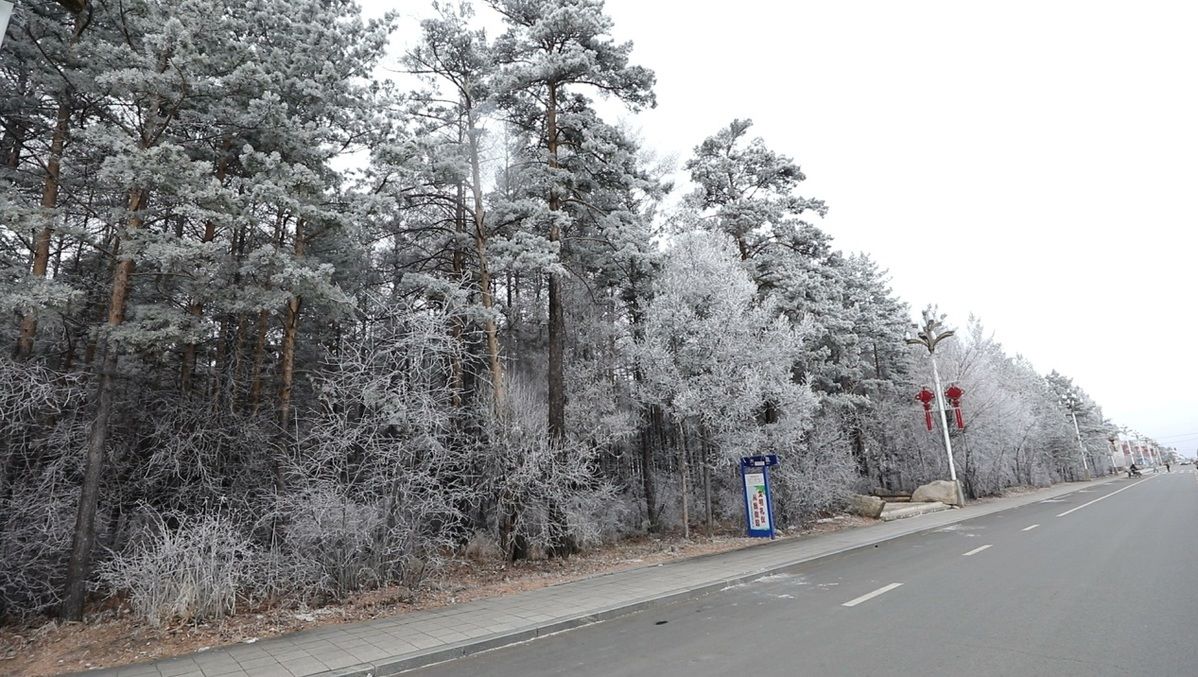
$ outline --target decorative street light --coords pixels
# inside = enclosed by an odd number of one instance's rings
[[[1081,407],[1081,402],[1076,393],[1071,390],[1064,393],[1059,397],[1061,402],[1071,415],[1082,461],[1086,480],[1092,479],[1090,470],[1087,459],[1087,451],[1080,434],[1080,429],[1077,420],[1077,412]]]
[[[943,392],[935,356],[935,349],[941,341],[954,335],[955,331],[946,329],[943,323],[944,315],[936,316],[936,309],[932,306],[928,306],[922,313],[924,322],[923,326],[913,325],[917,334],[913,337],[909,336],[905,339],[906,343],[913,345],[922,345],[928,350],[933,370],[936,400],[942,425],[943,439],[946,451],[951,480],[956,484],[960,494],[960,486],[957,479],[943,396]]]

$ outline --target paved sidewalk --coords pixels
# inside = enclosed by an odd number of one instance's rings
[[[1067,483],[1025,495],[839,532],[763,543],[744,549],[618,572],[516,594],[355,624],[328,626],[249,644],[239,644],[167,660],[81,674],[115,677],[219,677],[382,676],[550,634],[682,598],[696,596],[824,556],[835,554],[1051,498],[1118,478],[1110,477],[1088,482]]]

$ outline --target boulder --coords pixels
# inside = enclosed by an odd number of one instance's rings
[[[880,518],[883,521],[891,521],[905,518],[918,516],[939,511],[951,510],[952,506],[937,502],[931,503],[888,503]]]
[[[950,505],[958,506],[962,505],[961,493],[956,482],[944,480],[938,480],[918,487],[912,495],[911,502],[938,502]]]
[[[879,497],[856,494],[849,496],[848,511],[853,514],[875,519],[879,518],[885,506],[885,501]]]

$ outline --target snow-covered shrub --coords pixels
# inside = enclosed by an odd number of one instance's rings
[[[435,570],[452,543],[442,518],[453,513],[435,494],[435,488],[428,487],[426,497],[416,498],[401,488],[398,501],[369,496],[359,498],[345,495],[340,487],[316,486],[289,494],[281,503],[278,515],[278,542],[269,554],[266,568],[269,589],[275,597],[294,599],[304,603],[319,603],[343,599],[351,593],[390,584],[399,584],[415,589]],[[423,508],[434,507],[433,514],[425,514]]]
[[[318,404],[299,413],[301,435],[285,462],[286,491],[261,523],[273,538],[270,569],[272,589],[308,600],[339,599],[354,591],[396,582],[415,589],[454,545],[466,488],[457,478],[464,468],[460,448],[452,441],[456,426],[452,390],[446,379],[462,347],[451,339],[448,316],[420,310],[396,313],[390,325],[369,340],[344,345],[339,354],[326,358],[326,368],[314,383]]]
[[[565,511],[570,529],[580,547],[591,547],[613,542],[620,537],[635,531],[634,519],[636,512],[635,497],[629,494],[620,492],[610,483],[603,482],[588,491],[578,493],[568,498],[565,505]]]
[[[99,580],[113,592],[126,594],[133,611],[155,627],[173,621],[196,621],[220,618],[235,611],[239,597],[253,581],[259,562],[258,551],[236,521],[224,515],[192,515],[177,512],[161,514],[147,509],[142,531],[123,551],[100,563],[96,570]]]
[[[25,481],[10,489],[10,493],[0,500],[0,618],[10,615],[21,616],[49,610],[60,601],[61,580],[70,546],[75,517],[76,488],[71,484],[56,488],[51,475],[47,474],[37,478],[44,481]]]
[[[812,520],[825,513],[842,508],[849,494],[856,489],[860,481],[849,443],[838,425],[832,425],[826,421],[815,426],[805,443],[796,445],[782,453],[782,463],[771,470],[772,489],[779,522],[783,524],[799,525]]]
[[[81,451],[87,428],[71,415],[71,409],[82,401],[82,387],[77,377],[58,373],[32,362],[18,362],[0,356],[0,618],[10,615],[21,616],[46,610],[58,603],[66,557],[70,546],[78,490],[74,476],[81,464]]]
[[[607,439],[581,441],[568,438],[556,444],[548,433],[544,394],[520,377],[510,374],[505,404],[500,414],[487,404],[481,413],[482,441],[475,447],[471,467],[480,489],[478,500],[493,507],[500,546],[510,555],[520,555],[518,543],[550,551],[571,541],[576,545],[596,543],[607,537],[623,518],[611,509],[616,503],[616,488],[597,472],[596,459]]]

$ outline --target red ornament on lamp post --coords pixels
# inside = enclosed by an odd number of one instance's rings
[[[933,429],[933,422],[931,410],[931,404],[935,398],[935,394],[925,386],[917,394],[915,399],[923,404],[925,415],[925,421],[928,432]]]
[[[945,395],[950,405],[953,409],[956,423],[958,429],[964,429],[963,415],[960,405],[960,398],[965,394],[964,390],[955,384],[953,384],[945,391]]]

